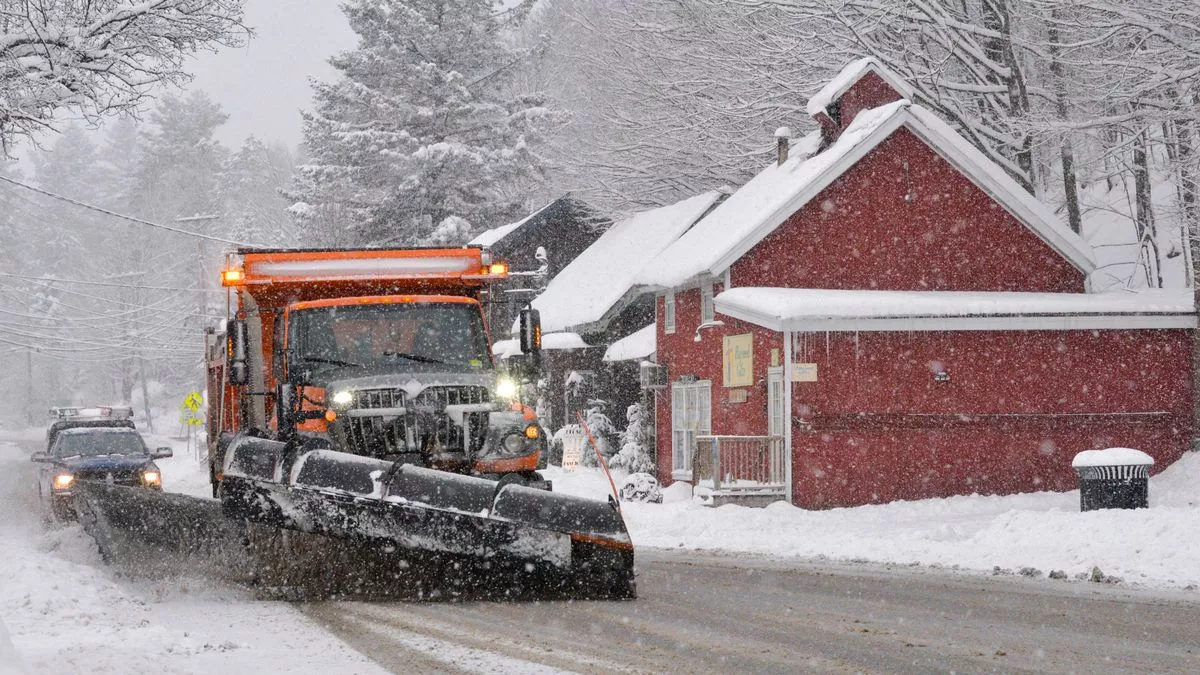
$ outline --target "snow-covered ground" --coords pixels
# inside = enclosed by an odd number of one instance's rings
[[[692,500],[690,489],[682,483],[665,490],[665,504],[624,504],[623,512],[637,547],[953,568],[968,573],[993,573],[995,569],[1041,577],[1063,571],[1067,583],[1090,576],[1097,567],[1106,579],[1153,588],[1200,589],[1200,454],[1190,454],[1150,480],[1150,509],[1080,513],[1078,492],[963,497],[809,512],[780,503],[760,510],[729,505],[713,509]],[[0,537],[4,558],[0,570],[0,675],[30,672],[167,672],[376,673],[380,669],[285,603],[257,601],[230,587],[187,578],[152,581],[129,579],[103,564],[92,541],[75,524],[46,529],[40,524],[31,485],[33,466],[15,442],[39,440],[43,431],[0,437]],[[176,457],[159,461],[167,490],[203,496],[208,494],[207,470],[194,451],[177,439],[150,436],[151,446],[171,445]],[[600,470],[583,468],[571,474],[554,467],[546,472],[560,492],[604,499],[610,490]]]
[[[285,603],[257,601],[234,589],[186,578],[150,582],[125,578],[103,564],[92,540],[76,525],[42,527],[32,486],[33,466],[15,441],[44,439],[43,430],[0,437],[0,675],[15,673],[382,673],[382,670]],[[168,488],[203,493],[208,478],[192,455],[180,452],[184,444],[151,437],[151,444],[176,446],[180,456],[162,462]]]
[[[1107,580],[1155,588],[1200,590],[1200,453],[1191,453],[1150,480],[1148,509],[1080,512],[1079,491],[1001,496],[967,496],[810,512],[781,503],[759,509],[730,505],[714,508],[693,502],[689,486],[678,483],[665,490],[664,504],[625,504],[622,509],[635,546],[908,565],[913,564],[992,573],[998,568],[1005,573],[1046,577],[1052,572],[1063,572],[1069,580],[1089,577],[1097,567]],[[609,492],[608,481],[595,469],[582,469],[570,474],[553,467],[547,473],[557,491],[603,499]]]

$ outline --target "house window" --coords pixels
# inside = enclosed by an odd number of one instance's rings
[[[665,332],[668,334],[674,334],[676,326],[676,309],[674,292],[665,295],[664,302],[664,316]]]
[[[711,381],[699,381],[697,382],[676,382],[672,386],[672,476],[678,479],[691,479],[692,459],[696,451],[696,435],[707,435],[711,433]]]
[[[713,285],[711,283],[701,286],[701,324],[709,323],[713,322],[715,317],[714,311],[714,292]]]

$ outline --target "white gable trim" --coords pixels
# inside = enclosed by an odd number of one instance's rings
[[[852,62],[846,66],[820,90],[809,99],[805,110],[813,117],[820,113],[827,112],[827,107],[833,102],[838,100],[868,73],[874,73],[897,92],[901,98],[912,99],[916,92],[909,83],[878,63],[874,58],[866,57]]]
[[[1049,209],[976,148],[960,136],[947,124],[925,109],[915,106],[907,111],[910,130],[959,171],[1084,274],[1090,274],[1096,268],[1096,260],[1090,246],[1080,237],[1062,225]]]
[[[732,267],[735,263],[794,214],[846,172],[903,124],[905,117],[902,113],[903,108],[898,107],[891,117],[864,139],[859,142],[818,177],[810,182],[790,200],[784,203],[759,224],[750,234],[724,253],[706,272],[715,276],[720,270]]]
[[[991,171],[981,167],[994,164],[948,126],[920,107],[909,104],[897,108],[890,118],[829,167],[819,178],[813,180],[790,200],[777,209],[746,237],[720,257],[708,270],[713,275],[733,265],[795,213],[801,209],[899,128],[905,126],[1025,226],[1085,275],[1091,274],[1097,264],[1089,246],[1082,238],[1066,230],[1037,199],[1028,193],[998,167]]]

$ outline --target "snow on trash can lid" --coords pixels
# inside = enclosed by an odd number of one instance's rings
[[[1109,448],[1102,450],[1088,450],[1076,454],[1072,462],[1072,468],[1086,467],[1109,466],[1149,465],[1154,465],[1154,459],[1148,454],[1138,450],[1129,448]]]

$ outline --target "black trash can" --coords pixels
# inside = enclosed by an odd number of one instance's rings
[[[1077,454],[1072,464],[1080,479],[1080,495],[1081,511],[1104,509],[1135,509],[1148,507],[1148,474],[1154,460],[1148,455],[1139,451],[1126,448],[1111,448],[1106,450],[1085,451]]]

